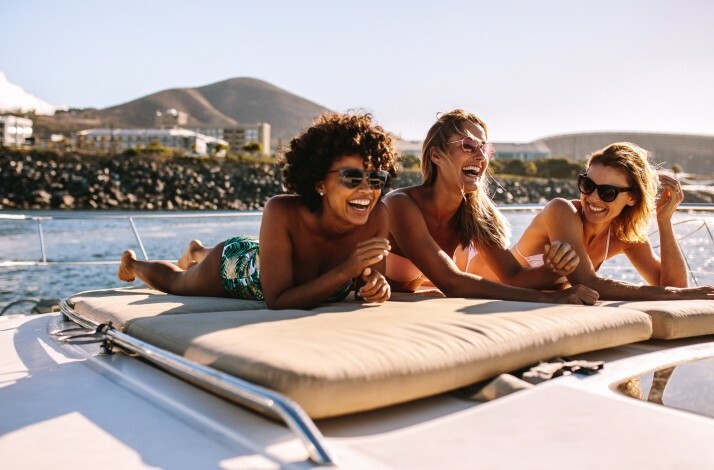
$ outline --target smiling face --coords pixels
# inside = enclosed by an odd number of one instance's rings
[[[475,191],[484,179],[489,162],[488,144],[482,145],[486,140],[486,131],[479,125],[468,121],[463,124],[465,136],[455,132],[448,137],[446,147],[447,155],[432,155],[432,162],[438,166],[440,175],[450,183],[455,184],[466,192]]]
[[[371,163],[365,168],[365,160],[359,155],[346,155],[333,162],[325,178],[316,185],[316,190],[322,194],[323,210],[351,225],[362,225],[367,223],[370,213],[377,203],[381,194],[381,189],[371,188],[369,178],[365,177],[357,187],[351,188],[343,182],[339,170],[344,169],[354,169],[370,171],[376,170]]]
[[[600,197],[596,189],[591,194],[587,195],[581,193],[580,198],[583,213],[587,221],[591,223],[608,223],[620,215],[624,208],[628,206],[634,206],[637,201],[635,195],[631,192],[620,192],[614,200],[610,202],[603,201]],[[597,164],[592,164],[587,171],[587,175],[596,185],[609,185],[621,188],[631,187],[625,171],[619,168]]]

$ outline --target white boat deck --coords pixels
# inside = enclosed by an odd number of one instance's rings
[[[714,356],[714,337],[667,341],[651,341],[582,355],[588,359],[607,359],[605,371],[587,378],[563,377],[488,403],[466,401],[447,394],[370,412],[323,420],[316,423],[342,468],[698,468],[708,468],[714,460],[714,419],[632,399],[611,390],[614,383],[652,369],[687,360]],[[48,468],[60,465],[81,468],[309,468],[308,452],[288,428],[202,391],[123,353],[93,357],[99,346],[59,344],[47,334],[60,326],[58,314],[6,319],[0,323],[0,457],[3,468]]]

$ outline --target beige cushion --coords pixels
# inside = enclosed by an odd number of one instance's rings
[[[295,400],[314,418],[328,417],[390,405],[451,390],[544,360],[644,340],[651,336],[651,324],[648,314],[623,308],[593,307],[463,299],[445,299],[410,296],[395,296],[399,300],[364,306],[351,302],[324,305],[311,311],[292,310],[274,311],[215,312],[141,318],[133,320],[125,329],[128,334],[198,362],[281,392]]]
[[[127,323],[134,319],[160,315],[167,315],[219,311],[230,311],[251,310],[265,308],[264,301],[242,300],[227,298],[177,296],[167,294],[148,288],[120,288],[112,289],[82,292],[69,298],[68,303],[74,310],[82,316],[98,323],[104,323],[111,321],[114,327],[120,331],[124,329]]]
[[[640,301],[636,302],[624,301],[610,301],[602,302],[602,305],[615,306],[644,312],[651,316],[653,327],[652,338],[663,339],[672,339],[714,334],[714,300],[673,300],[669,301]]]

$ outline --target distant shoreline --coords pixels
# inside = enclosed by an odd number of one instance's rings
[[[279,168],[270,164],[249,164],[226,160],[157,157],[149,156],[120,156],[112,157],[70,154],[60,155],[53,152],[24,152],[5,150],[0,152],[0,210],[145,210],[149,211],[210,210],[261,210],[269,198],[282,192]],[[542,204],[556,197],[574,199],[580,197],[574,181],[546,179],[524,178],[496,175],[489,188],[496,204]],[[399,171],[399,178],[393,181],[393,188],[420,184],[421,174],[413,170]],[[704,191],[687,192],[685,202],[700,203],[714,203],[714,195]]]

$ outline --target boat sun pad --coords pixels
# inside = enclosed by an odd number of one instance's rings
[[[193,298],[170,296],[137,289],[133,301],[129,290],[122,290],[111,303],[111,291],[100,294],[83,293],[69,300],[82,315],[89,311],[96,322],[111,319],[129,335],[194,361],[282,393],[299,403],[312,418],[324,418],[373,409],[449,391],[548,359],[612,347],[648,339],[652,332],[650,316],[640,311],[618,307],[595,307],[484,300],[422,297],[402,294],[383,304],[360,304],[349,301],[325,305],[313,310],[267,310],[233,299]],[[232,310],[210,311],[211,306],[226,306],[225,301],[232,303]],[[189,305],[195,305],[198,311],[189,314]]]
[[[651,316],[653,327],[652,337],[656,339],[675,339],[714,334],[714,300],[670,300],[666,301],[610,301],[602,302],[602,305],[619,307],[634,310],[642,311]]]

